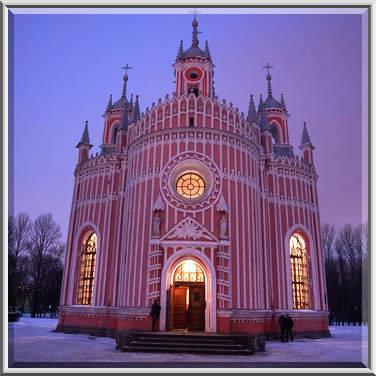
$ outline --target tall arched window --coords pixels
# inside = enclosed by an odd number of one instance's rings
[[[116,140],[119,127],[119,124],[115,124],[117,125],[113,126],[112,135],[112,140],[111,140],[113,144],[116,144]]]
[[[290,259],[291,271],[292,289],[293,305],[293,309],[308,309],[309,307],[308,280],[307,275],[307,263],[306,246],[305,241],[302,236],[298,233],[294,233],[290,238]]]
[[[279,131],[276,125],[273,123],[271,126],[271,132],[274,143],[276,144],[280,143]]]
[[[92,303],[93,290],[94,284],[95,267],[97,244],[97,236],[93,231],[86,239],[82,246],[81,255],[80,274],[79,279],[78,300],[78,304],[87,305],[93,304]]]

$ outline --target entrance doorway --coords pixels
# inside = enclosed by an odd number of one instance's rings
[[[167,319],[168,329],[173,330],[180,330],[201,331],[205,330],[205,278],[204,273],[200,266],[195,262],[191,260],[185,260],[177,267],[174,273],[173,285],[170,288],[168,294],[168,308]]]

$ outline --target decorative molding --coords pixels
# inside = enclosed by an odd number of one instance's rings
[[[221,193],[221,195],[216,207],[217,211],[221,212],[228,213],[228,207],[223,195],[223,193]]]
[[[173,240],[179,239],[184,240],[191,239],[196,241],[200,240],[213,241],[218,242],[218,239],[212,234],[203,226],[191,217],[187,217],[175,226],[164,236],[162,240],[170,240],[175,239]]]
[[[160,193],[159,193],[157,198],[153,205],[153,211],[164,211],[165,209],[165,204],[162,198]]]

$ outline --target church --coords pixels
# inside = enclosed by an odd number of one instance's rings
[[[266,95],[261,95],[257,106],[251,94],[247,114],[216,95],[213,80],[215,66],[207,40],[203,45],[199,41],[198,21],[194,16],[191,46],[185,49],[181,40],[173,67],[175,91],[140,111],[139,95],[128,95],[128,64],[124,68],[123,86],[120,98],[114,101],[111,96],[104,114],[103,137],[99,153],[92,154],[87,121],[77,147],[78,158],[74,173],[74,186],[60,304],[58,330],[91,332],[110,336],[119,331],[151,331],[150,308],[157,298],[161,307],[158,331],[198,331],[216,333],[240,333],[271,334],[279,332],[278,317],[286,312],[294,319],[294,333],[328,334],[328,311],[323,253],[321,244],[319,207],[313,145],[309,136],[306,124],[302,122],[302,136],[298,154],[289,142],[288,111],[284,98],[276,99],[272,89],[271,65],[266,63]]]

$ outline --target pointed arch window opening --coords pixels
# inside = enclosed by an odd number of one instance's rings
[[[92,302],[94,283],[95,268],[97,245],[97,236],[93,231],[87,238],[82,246],[81,251],[80,275],[79,277],[78,300],[78,304],[83,305],[88,305],[92,304]]]
[[[290,261],[291,273],[292,287],[293,309],[309,309],[309,297],[308,284],[307,265],[307,261],[306,246],[305,241],[301,235],[295,232],[290,238]]]
[[[116,144],[117,133],[118,133],[119,128],[119,124],[115,125],[113,130],[112,137],[112,144]]]
[[[279,132],[277,126],[274,124],[271,125],[271,130],[272,138],[274,142],[274,144],[279,144],[280,142]]]

